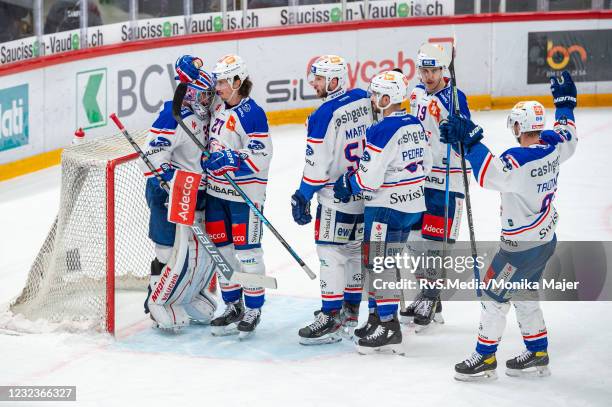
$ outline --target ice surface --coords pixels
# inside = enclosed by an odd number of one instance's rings
[[[612,399],[612,350],[612,303],[543,303],[549,333],[552,377],[530,381],[503,376],[503,361],[521,352],[523,346],[513,313],[509,315],[507,329],[498,353],[501,364],[499,381],[486,384],[466,384],[453,381],[453,366],[474,350],[479,312],[479,303],[448,303],[444,309],[446,324],[417,335],[408,329],[403,333],[407,356],[359,356],[346,341],[327,346],[305,347],[298,344],[297,330],[312,320],[312,311],[319,306],[318,281],[310,281],[270,233],[264,232],[265,260],[269,274],[279,279],[279,290],[270,291],[257,335],[247,342],[238,342],[236,337],[212,338],[208,328],[190,327],[178,335],[166,335],[150,328],[150,322],[141,313],[142,293],[121,294],[118,299],[118,327],[116,339],[96,334],[47,333],[17,336],[0,334],[0,385],[77,385],[77,405],[143,404],[158,405],[274,405],[307,406],[427,405],[564,406],[608,406]],[[612,240],[612,186],[608,178],[609,156],[612,146],[612,109],[579,109],[576,114],[580,142],[575,156],[562,166],[556,202],[560,217],[557,233],[559,240]],[[56,167],[0,183],[0,260],[0,303],[6,303],[20,292],[31,264],[58,210],[60,169]],[[265,214],[314,271],[317,267],[312,225],[299,227],[291,219],[289,199],[300,181],[305,143],[303,125],[272,127],[275,156],[272,163]],[[497,240],[499,231],[499,194],[473,185],[471,189],[476,235],[479,240]],[[474,120],[485,128],[485,142],[497,153],[516,144],[505,126],[505,112],[474,112]],[[460,238],[468,239],[465,219]]]

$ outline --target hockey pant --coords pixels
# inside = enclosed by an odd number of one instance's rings
[[[322,302],[322,311],[327,312],[341,309],[344,301],[353,304],[359,304],[362,296],[363,280],[360,257],[363,234],[363,214],[349,214],[319,204],[317,208],[315,227],[315,236],[316,248],[320,263],[320,283]]]
[[[205,215],[207,232],[221,253],[227,260],[234,270],[239,270],[243,272],[265,275],[265,267],[263,259],[263,251],[261,247],[262,229],[261,220],[254,214],[246,203],[226,200],[209,195],[207,198]],[[220,272],[218,276],[223,299],[225,303],[232,303],[238,301],[244,296],[245,305],[249,308],[261,308],[265,300],[265,288],[255,286],[243,286],[228,281]],[[259,208],[263,213],[263,205],[256,204]]]
[[[390,319],[396,314],[400,300],[400,291],[395,289],[389,289],[383,286],[383,282],[398,282],[400,277],[398,264],[389,265],[389,258],[393,258],[397,255],[402,256],[406,247],[406,241],[413,225],[421,219],[422,213],[407,213],[384,207],[366,207],[364,213],[365,234],[363,248],[363,263],[369,274],[368,306],[372,312],[375,307],[382,321]]]
[[[415,223],[408,239],[408,250],[415,256],[423,255],[430,258],[442,256],[444,231],[445,191],[425,188],[426,210],[419,221]],[[449,191],[448,226],[448,252],[451,253],[454,244],[458,236],[463,207],[464,194]],[[433,284],[438,280],[446,278],[444,268],[434,266],[436,262],[426,262],[432,267],[419,267],[413,271],[417,280],[426,280],[429,284],[422,289],[422,293],[429,298],[436,298],[440,293],[440,289]]]
[[[541,279],[547,262],[553,254],[556,246],[556,236],[552,241],[540,246],[528,250],[517,252],[508,252],[502,249],[497,253],[488,269],[483,282],[488,285],[485,291],[487,298],[481,302],[481,313],[476,350],[482,354],[495,353],[504,331],[506,323],[506,316],[510,308],[510,300],[515,308],[517,320],[527,349],[534,352],[548,349],[547,331],[538,299],[538,292],[534,290],[511,290],[507,287],[502,287],[501,282],[509,283],[522,281],[537,282]]]

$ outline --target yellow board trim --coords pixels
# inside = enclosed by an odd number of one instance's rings
[[[60,164],[62,148],[5,164],[0,164],[0,182],[9,179]],[[519,101],[530,100],[537,100],[547,107],[553,107],[551,95],[541,96],[511,96],[493,97],[489,95],[475,95],[467,97],[470,110],[487,110],[510,109]],[[273,126],[304,123],[314,108],[300,108],[267,112],[268,124]],[[578,106],[583,107],[612,107],[612,94],[580,94],[578,98]],[[402,105],[405,109],[409,104],[405,101]]]
[[[60,164],[61,160],[61,156],[63,149],[57,149],[12,162],[4,164],[0,164],[0,181],[11,179],[19,176]]]

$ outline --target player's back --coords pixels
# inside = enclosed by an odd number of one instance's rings
[[[425,175],[431,165],[431,150],[423,126],[415,117],[401,111],[393,113],[380,122],[370,127],[367,132],[367,145],[359,165],[360,170],[357,174],[357,182],[362,187],[367,206],[376,207],[385,207],[408,213],[420,212],[425,210],[424,192]]]
[[[359,213],[364,209],[360,196],[355,197],[348,203],[342,203],[334,198],[333,185],[338,178],[349,170],[357,168],[359,160],[364,150],[366,130],[372,123],[371,103],[367,93],[361,89],[353,89],[343,94],[326,101],[308,118],[306,162],[304,169],[303,183],[316,188],[323,186],[318,192],[318,201],[327,206],[349,213]]]

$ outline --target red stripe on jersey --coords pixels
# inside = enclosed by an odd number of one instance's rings
[[[324,140],[322,139],[316,139],[308,138],[307,141],[307,143],[319,144],[323,143]]]
[[[303,179],[308,182],[310,183],[317,184],[325,183],[329,181],[329,178],[324,180],[315,180],[308,178],[305,176],[303,176]]]
[[[151,132],[155,134],[163,134],[170,135],[175,134],[175,131],[161,130],[159,130],[151,128],[150,131]]]
[[[376,152],[382,152],[382,149],[376,147],[370,144],[367,144],[366,148],[370,148],[372,150]]]
[[[491,153],[489,153],[485,163],[483,167],[483,171],[481,172],[480,177],[479,185],[482,187],[483,187],[485,175],[489,165],[493,157]]]

